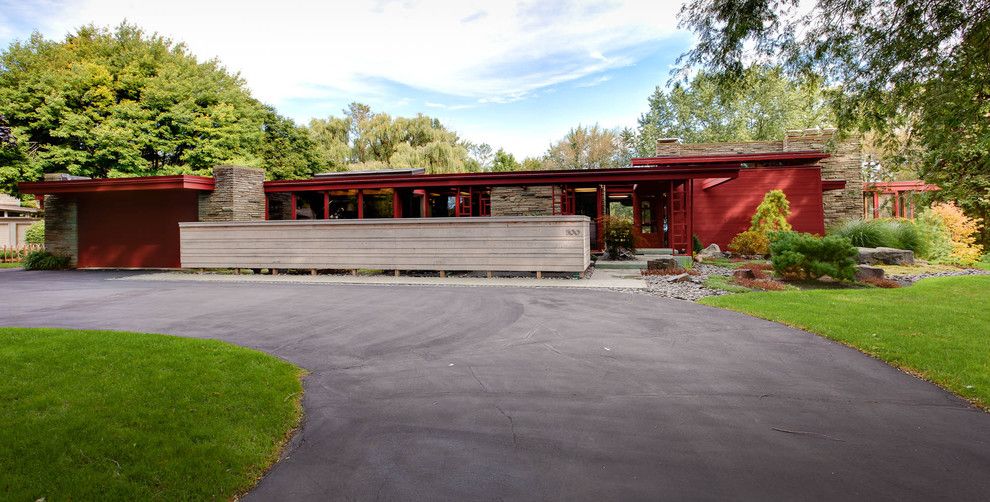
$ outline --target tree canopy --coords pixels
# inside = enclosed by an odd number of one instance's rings
[[[559,141],[551,145],[543,159],[543,168],[548,169],[592,169],[621,167],[626,165],[619,134],[614,130],[606,129],[596,124],[589,127],[579,125],[571,130]]]
[[[253,98],[241,76],[229,72],[216,60],[198,61],[184,45],[125,23],[113,29],[85,26],[60,41],[47,40],[36,32],[29,40],[14,43],[0,53],[0,190],[16,192],[16,182],[37,179],[45,172],[62,172],[91,177],[120,177],[186,173],[207,174],[216,164],[233,163],[264,168],[269,179],[302,178],[323,170],[342,170],[351,167],[425,167],[431,172],[469,171],[491,166],[491,146],[466,143],[436,119],[423,115],[408,118],[373,112],[367,104],[351,103],[342,116],[314,120],[302,127]]]
[[[990,72],[990,0],[936,0],[921,2],[894,0],[820,0],[803,7],[798,0],[691,0],[681,10],[682,25],[694,31],[699,43],[681,58],[681,69],[704,68],[723,83],[736,83],[744,76],[746,66],[753,61],[780,65],[789,76],[824,76],[830,89],[829,100],[840,128],[872,132],[885,151],[894,153],[886,159],[911,167],[926,180],[943,187],[936,197],[958,200],[965,209],[990,220]]]
[[[722,86],[717,77],[701,70],[687,83],[677,82],[668,90],[658,86],[649,98],[649,110],[640,117],[635,146],[636,153],[641,156],[654,156],[656,140],[663,138],[678,138],[690,143],[706,142],[772,140],[781,138],[786,130],[828,126],[834,123],[820,78],[807,78],[800,80],[786,76],[779,67],[755,65],[743,70],[739,80],[732,86]]]

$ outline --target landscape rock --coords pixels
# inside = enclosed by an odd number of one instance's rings
[[[883,279],[885,274],[884,270],[882,268],[865,265],[857,265],[855,275],[855,279],[858,281],[862,281],[872,279]]]
[[[871,265],[881,264],[898,265],[914,265],[915,261],[913,252],[909,250],[904,250],[884,247],[872,248],[868,248],[858,247],[857,263]]]
[[[722,258],[726,257],[726,254],[721,251],[720,247],[716,244],[712,243],[697,254],[697,257],[702,261],[707,259]]]
[[[756,279],[756,275],[753,270],[744,268],[735,270],[732,274],[733,278],[738,279]]]
[[[653,259],[647,261],[647,270],[662,270],[680,268],[680,266],[676,259],[671,256],[664,256]]]
[[[684,274],[673,275],[675,276],[669,276],[669,282],[685,282],[690,280],[691,276],[686,273],[682,273]]]

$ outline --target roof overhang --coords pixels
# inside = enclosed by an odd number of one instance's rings
[[[82,179],[34,182],[23,182],[18,185],[20,192],[38,195],[91,193],[96,192],[144,191],[153,190],[180,190],[213,191],[215,182],[211,177],[188,175],[173,175],[168,176],[98,179]]]
[[[846,180],[822,180],[822,191],[841,190],[845,188],[847,183]]]
[[[801,165],[816,162],[829,157],[829,154],[818,151],[795,151],[791,152],[780,152],[749,154],[725,154],[694,156],[674,156],[635,158],[631,160],[632,166],[672,166],[686,164],[703,164],[729,162],[739,164],[762,163],[774,163],[782,165]]]
[[[660,167],[583,170],[521,171],[494,173],[463,173],[430,175],[380,176],[337,177],[330,179],[315,179],[270,181],[265,183],[265,192],[284,192],[314,190],[335,190],[381,188],[428,188],[484,186],[524,186],[561,184],[590,185],[617,183],[630,183],[666,180],[706,178],[737,178],[740,167],[738,161],[703,165],[677,165]]]

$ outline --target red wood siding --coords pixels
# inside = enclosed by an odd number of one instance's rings
[[[78,220],[79,267],[134,268],[178,268],[180,264],[178,222],[198,222],[198,192],[186,190],[182,191],[157,191],[108,192],[79,195]]]
[[[822,201],[822,189],[820,169],[804,167],[799,168],[753,168],[740,170],[738,178],[704,190],[704,183],[696,183],[694,187],[693,230],[705,246],[713,242],[725,249],[734,236],[749,228],[752,215],[768,190],[782,189],[787,196],[792,211],[789,221],[796,231],[824,234],[824,217]]]

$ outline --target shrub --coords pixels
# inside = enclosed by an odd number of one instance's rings
[[[949,241],[949,249],[948,257],[941,259],[948,262],[963,265],[971,265],[979,261],[983,252],[982,246],[976,243],[976,238],[978,234],[978,222],[974,219],[967,217],[960,208],[951,203],[936,204],[929,210],[930,218],[941,220],[942,232],[942,240],[940,244],[944,247],[940,251],[944,251],[946,234]]]
[[[747,230],[735,236],[728,246],[728,250],[745,255],[765,255],[769,253],[770,249],[770,241],[767,234],[753,230]]]
[[[847,238],[835,236],[818,237],[810,234],[793,232],[777,232],[773,237],[770,247],[774,269],[781,277],[800,280],[815,279],[825,275],[842,280],[852,280],[855,275],[855,264],[856,250]]]
[[[700,253],[704,248],[700,239],[695,233],[692,237],[692,244],[693,250],[695,254]]]
[[[24,259],[23,264],[25,270],[57,270],[69,268],[71,262],[70,257],[62,255],[58,255],[45,251],[35,251],[28,254]]]
[[[749,279],[741,278],[737,278],[732,281],[738,285],[748,288],[766,291],[781,291],[787,289],[786,285],[776,280],[765,278]]]
[[[729,250],[740,254],[757,255],[765,255],[769,253],[770,233],[781,231],[790,231],[792,227],[786,220],[790,213],[789,203],[783,191],[776,189],[767,192],[755,212],[751,220],[751,228],[735,236],[728,246]]]
[[[752,217],[750,230],[758,231],[764,234],[781,231],[789,231],[792,229],[791,225],[787,222],[787,218],[790,214],[789,203],[783,191],[779,189],[775,189],[767,192]]]
[[[609,258],[616,259],[621,257],[623,252],[635,253],[635,246],[633,236],[633,224],[632,219],[623,217],[607,216],[603,217],[604,239],[605,248]]]
[[[40,220],[29,226],[25,233],[25,239],[27,244],[44,244],[45,236],[45,228],[44,221]]]
[[[828,234],[847,238],[854,246],[875,248],[876,247],[887,247],[910,250],[919,256],[924,256],[929,246],[926,238],[920,227],[910,220],[900,219],[874,219],[872,220],[848,220],[829,230]]]

